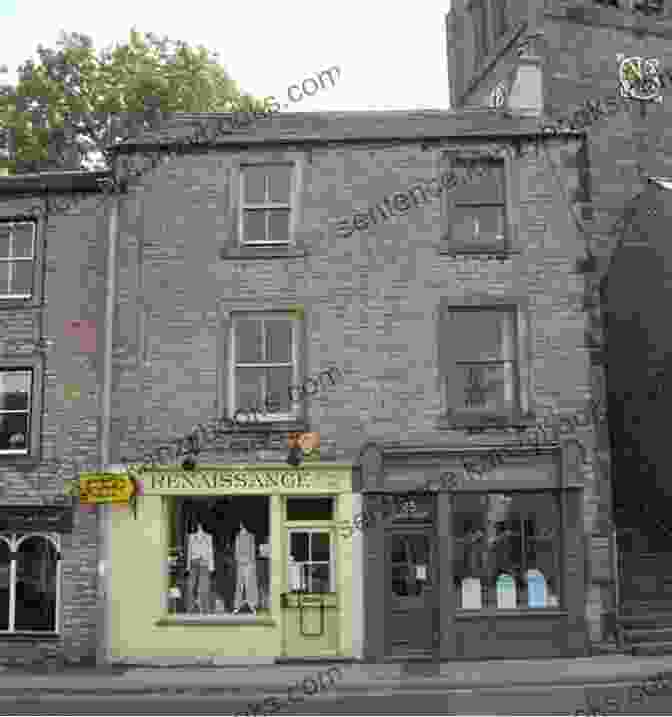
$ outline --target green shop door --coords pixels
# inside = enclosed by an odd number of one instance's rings
[[[335,565],[334,532],[325,528],[292,528],[287,530],[287,555],[285,581],[286,590],[282,597],[284,651],[286,657],[304,658],[309,657],[333,657],[338,655],[340,622],[339,617],[342,607],[338,602],[335,587]]]
[[[398,659],[431,657],[433,644],[433,623],[435,594],[437,589],[432,546],[433,529],[429,526],[396,526],[387,532],[387,613],[385,623],[386,655],[390,658]]]

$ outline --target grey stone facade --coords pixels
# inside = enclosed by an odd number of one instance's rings
[[[0,663],[92,662],[96,652],[96,513],[78,509],[66,494],[66,481],[75,477],[83,459],[93,465],[98,459],[100,352],[103,345],[100,320],[104,285],[104,245],[106,221],[96,196],[72,204],[72,209],[62,212],[53,205],[72,198],[69,190],[56,190],[50,177],[29,175],[0,179],[0,219],[37,218],[38,253],[34,301],[0,300],[1,343],[2,367],[21,366],[32,358],[41,390],[37,391],[33,416],[37,440],[30,457],[5,455],[0,460],[0,512],[11,513],[12,506],[34,506],[37,516],[43,506],[59,506],[73,512],[74,529],[60,534],[61,567],[58,634],[0,634]],[[94,352],[69,333],[65,322],[87,320],[97,322],[98,340]],[[79,387],[79,396],[65,393],[70,385]],[[45,215],[46,187],[51,189],[48,199],[50,209]]]

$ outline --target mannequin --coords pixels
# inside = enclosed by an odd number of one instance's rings
[[[239,531],[235,539],[235,557],[237,569],[237,578],[236,591],[234,599],[234,612],[239,612],[243,602],[247,603],[254,613],[258,604],[258,592],[256,570],[256,542],[253,534],[248,532],[241,521]]]
[[[214,570],[214,563],[213,540],[211,535],[203,530],[202,526],[199,522],[196,532],[189,535],[187,550],[187,563],[189,567],[189,598],[195,601],[198,611],[202,614],[210,611],[210,586],[211,574]]]

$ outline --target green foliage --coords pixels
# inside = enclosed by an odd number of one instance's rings
[[[62,33],[55,50],[38,45],[39,61],[28,60],[18,68],[19,80],[17,85],[0,85],[0,131],[11,127],[15,132],[15,160],[4,159],[0,152],[0,167],[9,167],[10,174],[50,169],[101,169],[106,167],[102,149],[148,126],[155,112],[227,112],[239,110],[263,111],[265,103],[240,92],[236,83],[219,63],[218,56],[201,46],[193,48],[181,41],[176,42],[132,29],[128,42],[96,52],[89,37],[78,33]]]

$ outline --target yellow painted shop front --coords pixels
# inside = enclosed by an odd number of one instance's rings
[[[352,520],[352,482],[350,465],[312,463],[296,468],[282,464],[234,465],[198,468],[192,472],[177,468],[159,468],[139,474],[142,488],[135,510],[112,510],[110,545],[110,657],[114,660],[157,658],[245,658],[251,662],[294,657],[352,658],[352,602],[351,543],[341,537],[338,522]]]

